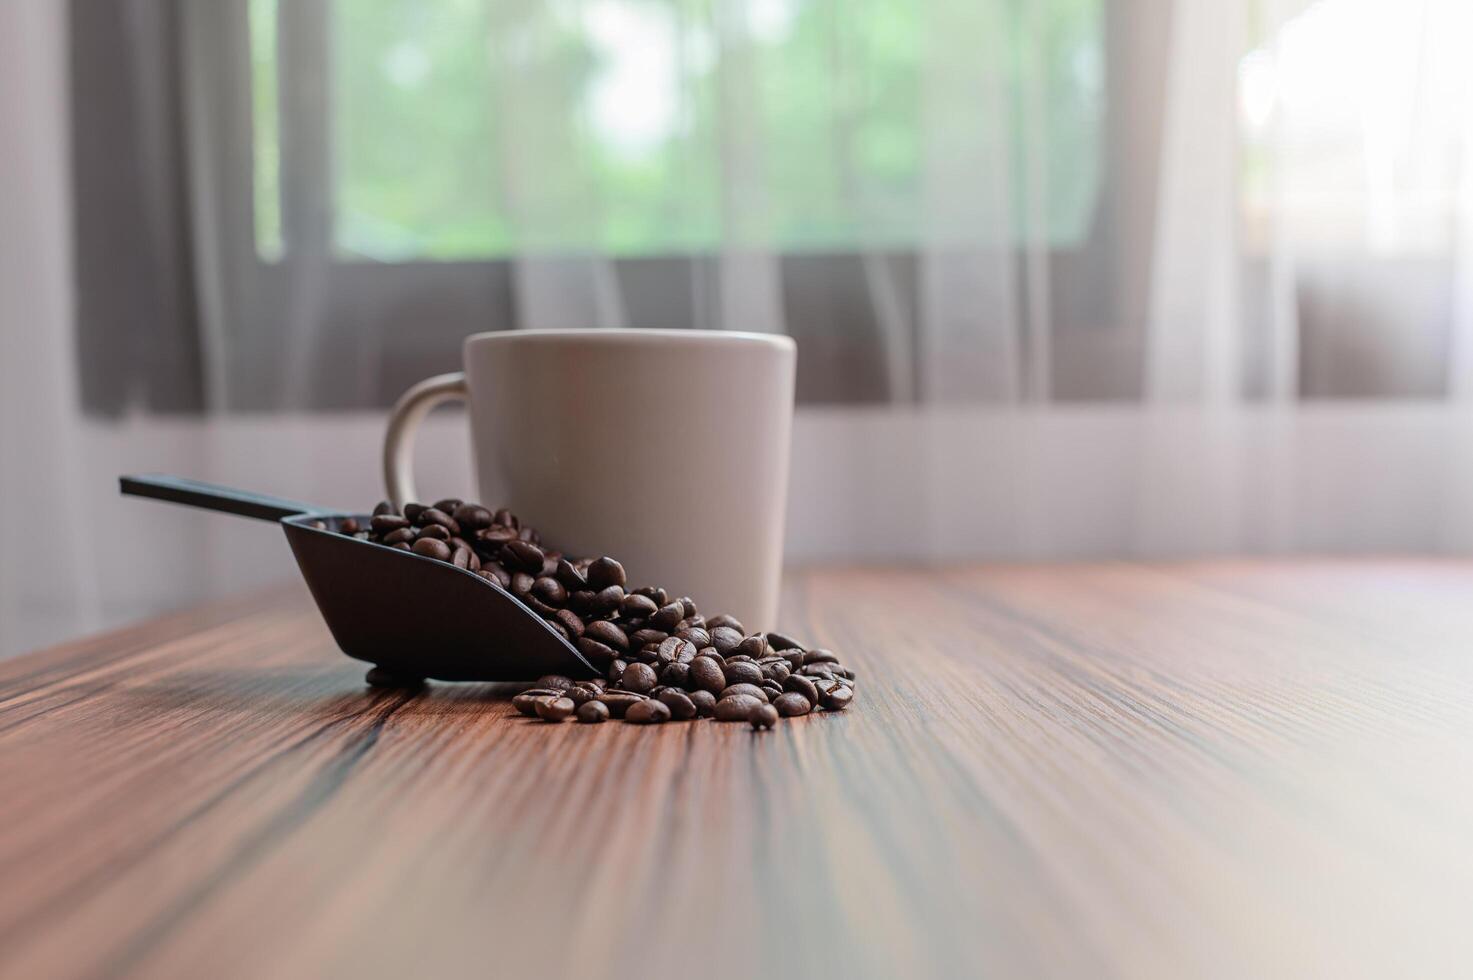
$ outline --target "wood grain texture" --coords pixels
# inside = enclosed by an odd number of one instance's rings
[[[659,727],[546,725],[511,714],[505,688],[439,685],[415,697],[365,691],[360,666],[338,655],[302,591],[294,589],[182,615],[0,664],[0,976],[428,976],[446,974],[581,976],[1468,976],[1473,950],[1473,564],[1431,561],[983,566],[932,570],[828,570],[794,573],[785,590],[784,627],[839,651],[860,673],[861,698],[848,713],[785,722],[772,734],[703,722]]]

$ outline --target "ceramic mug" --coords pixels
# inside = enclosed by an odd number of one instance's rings
[[[416,427],[433,407],[447,400],[466,400],[480,500],[492,508],[506,506],[543,534],[544,545],[581,556],[612,555],[624,564],[631,587],[654,584],[695,599],[704,615],[734,614],[750,632],[774,627],[780,581],[796,363],[796,345],[786,336],[722,331],[594,330],[492,332],[470,336],[463,342],[463,372],[433,377],[410,388],[392,410],[385,441],[384,468],[388,497],[398,506],[418,498],[412,478],[412,451]]]

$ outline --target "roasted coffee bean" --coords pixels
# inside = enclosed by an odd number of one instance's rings
[[[759,664],[763,674],[764,678],[775,681],[780,684],[790,675],[791,669],[785,660],[780,659],[775,662],[763,662]]]
[[[803,650],[803,645],[785,633],[773,633],[769,632],[767,635],[767,645],[778,651],[785,650]]]
[[[668,721],[672,715],[671,709],[663,702],[653,699],[646,699],[630,706],[625,712],[624,719],[627,723],[638,724],[658,724]]]
[[[585,633],[576,640],[576,646],[588,661],[596,667],[611,663],[619,657],[618,652],[604,644],[588,637],[585,627]]]
[[[625,596],[622,586],[613,585],[596,592],[593,602],[593,609],[600,615],[612,615],[618,610]]]
[[[801,674],[792,674],[783,683],[784,692],[791,692],[800,694],[812,705],[818,705],[819,695],[817,687],[811,679]]]
[[[829,664],[838,663],[838,658],[831,650],[820,648],[815,648],[807,651],[804,656],[804,664],[827,663]]]
[[[543,565],[545,556],[539,547],[528,542],[517,540],[509,543],[504,547],[503,552],[507,560],[515,567],[528,572],[540,573]]]
[[[657,646],[657,660],[662,666],[670,664],[682,659],[680,654],[684,648],[688,648],[688,655],[682,658],[687,663],[694,658],[695,648],[685,640],[671,636]]]
[[[620,685],[623,689],[637,693],[646,693],[657,684],[657,676],[655,670],[647,664],[639,663],[632,663],[626,668],[620,681]]]
[[[372,517],[370,525],[371,529],[374,533],[387,535],[389,533],[410,527],[410,521],[403,516],[392,514],[383,514]]]
[[[562,626],[571,638],[576,639],[582,635],[584,627],[583,620],[569,609],[558,609],[554,615],[554,619]]]
[[[687,596],[682,597],[677,600],[682,606],[683,612],[683,618],[688,618],[697,615],[698,610],[694,600]]]
[[[728,685],[739,683],[759,684],[763,679],[762,671],[755,663],[748,661],[728,661],[724,666],[724,675]]]
[[[833,711],[844,710],[852,702],[854,694],[852,689],[841,684],[835,684],[820,695],[820,704],[824,709]]]
[[[629,620],[643,620],[656,612],[658,608],[651,599],[646,596],[635,594],[628,594],[621,600],[619,611],[621,616]]]
[[[307,527],[317,530],[327,530],[327,525],[325,521],[315,519],[306,523]]]
[[[590,586],[595,590],[601,590],[609,586],[616,585],[622,588],[626,583],[626,575],[623,566],[613,558],[607,557],[598,557],[588,567],[586,576]]]
[[[602,723],[610,717],[610,708],[604,703],[597,700],[588,700],[578,706],[576,713],[577,720],[581,723],[593,724]]]
[[[448,542],[451,536],[450,531],[441,525],[431,524],[417,529],[417,537],[444,541]]]
[[[580,615],[588,617],[593,615],[593,607],[596,594],[588,590],[581,590],[570,593],[567,606]]]
[[[621,680],[623,673],[627,668],[628,662],[619,658],[614,658],[610,663],[605,675],[610,686],[617,686]]]
[[[724,656],[734,655],[744,638],[741,633],[730,627],[717,627],[710,630],[712,645]]]
[[[817,678],[832,679],[834,675],[831,667],[826,663],[814,663],[810,664],[806,664],[800,669],[799,673],[806,676]]]
[[[530,595],[535,580],[533,576],[525,572],[518,571],[511,575],[511,592],[520,598]]]
[[[567,690],[566,696],[573,700],[575,706],[581,706],[583,703],[595,699],[602,691],[590,684],[580,682]]]
[[[772,703],[780,716],[785,717],[796,717],[808,714],[812,709],[812,704],[801,694],[794,692],[788,692],[778,696]]]
[[[597,620],[586,624],[584,632],[584,636],[621,651],[629,650],[629,638],[622,629],[613,623],[605,620]]]
[[[707,628],[714,629],[720,627],[726,627],[734,629],[740,633],[745,633],[742,623],[733,616],[722,614],[710,618],[707,622]]]
[[[470,563],[471,551],[467,548],[453,548],[451,555],[451,562],[455,567],[463,569],[468,569]]]
[[[711,645],[710,634],[704,627],[690,627],[678,631],[675,635],[692,643],[697,649]]]
[[[410,551],[412,550],[411,546],[407,543],[399,542],[388,546],[397,550]]]
[[[540,535],[535,528],[523,525],[518,532],[518,539],[522,541],[536,545],[540,545]]]
[[[448,561],[451,556],[451,549],[446,542],[431,537],[421,537],[412,545],[412,551],[417,554],[442,561]]]
[[[659,608],[647,621],[647,627],[668,632],[672,632],[683,617],[683,608],[677,603],[670,603]]]
[[[745,721],[754,707],[764,704],[760,699],[747,695],[740,694],[718,700],[713,710],[713,715],[717,721]]]
[[[433,504],[434,508],[438,509],[447,514],[451,513],[464,502],[459,498],[450,497],[440,499]]]
[[[517,540],[516,530],[498,525],[494,525],[488,528],[475,532],[475,537],[480,541],[497,549]]]
[[[694,718],[697,713],[696,705],[685,692],[672,688],[667,688],[659,693],[658,698],[669,710],[674,720],[688,720]]]
[[[640,648],[652,643],[657,645],[667,638],[668,634],[662,631],[643,628],[629,634],[631,647]]]
[[[781,654],[788,663],[791,672],[796,672],[801,669],[804,652],[798,648],[792,648],[781,651]]]
[[[737,646],[734,652],[752,657],[755,660],[759,660],[767,656],[769,652],[765,635],[760,633],[743,638]]]
[[[383,543],[391,545],[401,543],[411,544],[417,539],[418,534],[417,530],[411,527],[402,527],[386,534],[383,538]]]
[[[396,514],[397,512],[392,503],[388,501],[381,501],[373,507],[372,516],[376,517],[388,514]]]
[[[612,716],[616,718],[622,718],[628,708],[648,699],[645,695],[622,691],[606,691],[600,696],[599,701],[607,706]]]
[[[751,710],[748,716],[748,721],[754,730],[772,729],[779,717],[778,711],[771,704],[763,704]]]
[[[539,677],[534,688],[556,691],[566,691],[574,686],[574,681],[565,675],[550,674]]]
[[[689,678],[689,665],[685,663],[673,662],[664,667],[659,673],[661,683],[671,686],[685,688]]]
[[[688,696],[696,708],[698,717],[711,717],[716,703],[716,696],[709,691],[703,690],[687,691]]]
[[[404,517],[413,523],[417,523],[417,519],[424,510],[428,509],[425,505],[415,502],[406,502],[403,507],[401,512]]]
[[[719,694],[727,685],[723,665],[713,657],[698,656],[689,664],[688,682],[694,688],[707,691],[714,695]]]
[[[530,593],[551,606],[560,606],[567,600],[568,594],[566,589],[557,579],[549,577],[536,578]]]
[[[565,558],[558,561],[555,575],[569,592],[587,590],[588,584],[585,575],[572,563]]]
[[[510,589],[512,578],[509,572],[497,562],[483,562],[481,572],[482,576],[494,581],[504,588]]]
[[[759,687],[767,694],[767,698],[770,702],[783,693],[780,683],[774,681],[765,679]]]
[[[759,686],[748,683],[737,683],[724,688],[718,695],[718,700],[737,695],[743,695],[753,697],[765,703],[771,700],[768,693]]]
[[[458,535],[462,532],[459,525],[447,512],[435,507],[422,511],[415,523],[424,526],[438,525],[444,527],[451,535]]]
[[[493,519],[494,524],[510,527],[515,529],[520,527],[520,523],[514,514],[504,507],[494,512]]]
[[[396,673],[380,666],[374,666],[365,673],[365,683],[372,687],[387,688],[416,689],[422,687],[425,682],[423,678]]]
[[[661,588],[647,586],[634,590],[636,594],[644,595],[655,601],[658,607],[662,607],[669,602],[668,594]]]
[[[568,697],[542,697],[535,702],[535,710],[538,716],[546,721],[553,722],[560,722],[571,716],[576,709],[574,702]]]
[[[463,503],[449,512],[454,520],[458,523],[464,532],[471,533],[488,528],[492,523],[492,514],[488,509],[477,504]]]

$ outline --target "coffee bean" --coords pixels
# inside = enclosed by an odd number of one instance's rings
[[[374,533],[385,534],[410,527],[410,521],[403,516],[392,514],[383,514],[372,517],[370,525],[371,529]]]
[[[719,699],[716,703],[713,712],[715,719],[719,721],[745,721],[753,708],[766,703],[749,695],[739,694],[726,698]]]
[[[698,648],[708,646],[711,644],[709,632],[705,628],[699,627],[692,627],[679,630],[675,635],[681,638],[689,641]]]
[[[802,669],[804,652],[799,648],[791,648],[781,651],[781,654],[789,665],[791,673]]]
[[[584,627],[582,619],[569,609],[558,609],[554,615],[555,620],[564,628],[571,638],[576,639],[582,635]]]
[[[715,627],[710,630],[712,645],[724,656],[736,653],[738,647],[744,639],[743,635],[732,627]]]
[[[394,672],[380,666],[374,666],[365,673],[365,683],[371,687],[388,688],[414,689],[422,687],[425,682],[423,678],[400,674]]]
[[[574,686],[575,681],[564,675],[548,674],[540,677],[535,684],[535,688],[562,692],[567,690]]]
[[[622,718],[628,708],[643,701],[648,700],[644,695],[631,692],[619,691],[606,691],[599,696],[599,701],[607,706],[612,716],[616,718]]]
[[[768,648],[765,634],[756,634],[744,638],[737,646],[734,652],[749,656],[756,660],[760,659],[768,655]]]
[[[672,688],[667,688],[659,693],[658,700],[667,706],[674,720],[688,720],[695,717],[697,713],[696,705],[685,692]]]
[[[417,537],[434,539],[448,542],[451,536],[450,531],[441,525],[435,524],[417,528]]]
[[[567,690],[566,696],[573,700],[575,706],[580,706],[584,703],[594,699],[601,693],[600,689],[586,683],[577,683]]]
[[[672,711],[664,702],[654,699],[645,699],[629,707],[625,712],[624,719],[627,723],[638,724],[658,724],[669,720],[672,716]]]
[[[583,591],[589,587],[585,576],[573,563],[564,558],[558,561],[555,574],[558,579],[569,592]]]
[[[496,562],[483,562],[481,572],[482,576],[499,584],[502,588],[510,589],[512,577],[506,569]]]
[[[728,685],[722,664],[713,657],[698,656],[689,664],[688,683],[695,688],[707,691],[714,695],[718,694]]]
[[[493,548],[500,548],[518,539],[516,530],[496,525],[488,528],[475,532],[475,538]]]
[[[811,679],[800,674],[792,674],[783,683],[783,691],[797,693],[808,701],[810,705],[818,705],[819,695],[817,687]]]
[[[626,574],[622,565],[613,558],[605,557],[598,557],[588,567],[586,575],[590,586],[597,591],[612,585],[623,587],[626,583]]]
[[[471,533],[488,528],[492,523],[492,514],[488,509],[477,504],[463,503],[450,511],[451,516],[460,526],[464,532]]]
[[[804,648],[799,642],[784,634],[775,632],[767,632],[768,645],[775,651],[783,651],[791,649],[796,649],[802,652]]]
[[[432,507],[421,512],[415,523],[422,526],[430,526],[435,525],[444,527],[451,535],[458,535],[462,532],[459,524],[446,512],[436,507]]]
[[[771,700],[768,693],[758,686],[747,683],[736,683],[725,688],[718,694],[718,700],[737,695],[749,696],[765,703]]]
[[[630,643],[632,648],[641,648],[652,643],[657,645],[665,640],[669,636],[665,632],[645,628],[629,634]]]
[[[625,596],[622,586],[612,585],[601,590],[596,593],[593,600],[593,608],[598,615],[611,615],[618,610]]]
[[[374,517],[397,513],[392,503],[388,501],[381,501],[373,507],[372,514]]]
[[[408,552],[412,550],[411,546],[406,543],[400,542],[388,546],[396,550],[400,550]]]
[[[832,679],[834,675],[831,667],[826,663],[813,663],[804,665],[799,672],[802,675],[817,678]]]
[[[526,572],[519,571],[512,574],[511,579],[511,592],[520,598],[530,595],[532,587],[535,583],[534,577]]]
[[[713,629],[720,627],[725,627],[734,629],[740,633],[745,633],[742,623],[733,616],[723,614],[709,618],[707,625],[708,628]]]
[[[756,664],[749,661],[728,661],[724,667],[724,676],[728,685],[739,683],[759,684],[763,679],[762,671]]]
[[[566,588],[555,578],[548,577],[536,578],[530,593],[542,601],[552,606],[559,606],[566,602],[568,595]]]
[[[853,690],[840,684],[835,684],[820,695],[820,704],[827,710],[836,711],[846,709],[853,700]]]
[[[535,710],[538,716],[546,721],[553,722],[560,722],[571,716],[575,710],[575,703],[568,697],[544,697],[536,700],[535,705]]]
[[[576,713],[577,720],[581,723],[595,724],[605,722],[610,716],[610,708],[604,703],[597,700],[589,700],[578,706]]]
[[[512,566],[528,572],[540,573],[544,562],[544,555],[540,548],[533,544],[520,540],[509,542],[502,550]]]
[[[584,636],[621,651],[629,650],[629,639],[623,630],[613,623],[605,620],[598,620],[585,624]]]
[[[669,602],[668,595],[664,589],[656,587],[643,587],[633,591],[637,594],[643,595],[650,598],[656,602],[657,607],[662,607]]]
[[[447,561],[451,556],[451,550],[448,544],[435,538],[423,537],[417,539],[412,547],[413,552],[420,555],[442,561]]]
[[[777,722],[779,715],[778,711],[770,704],[763,704],[751,710],[747,719],[754,730],[771,729]]]
[[[791,669],[785,660],[780,659],[775,662],[761,662],[759,666],[763,673],[764,678],[775,681],[780,684],[790,675]]]
[[[654,668],[642,663],[633,663],[626,668],[620,681],[620,686],[625,690],[640,693],[648,692],[657,682],[657,676]]]
[[[820,648],[808,650],[804,656],[804,664],[827,663],[831,664],[838,663],[838,658],[831,650]]]
[[[419,516],[425,509],[429,509],[425,505],[415,502],[406,502],[402,509],[402,515],[411,522],[416,523]]]
[[[689,618],[697,615],[698,611],[696,604],[689,596],[676,600],[681,604],[683,612],[683,618]]]
[[[698,717],[711,717],[716,703],[716,696],[709,691],[701,690],[686,692],[688,696],[696,708]]]
[[[445,513],[449,514],[463,502],[460,498],[448,497],[439,500],[433,504],[433,507],[440,510]]]
[[[689,665],[685,663],[674,662],[665,666],[659,673],[660,682],[669,686],[686,688],[689,677]]]
[[[391,545],[401,543],[412,543],[418,538],[418,531],[411,527],[403,527],[387,533],[383,538],[383,543]]]
[[[779,695],[772,703],[780,716],[787,717],[795,717],[805,715],[812,710],[812,704],[801,694],[794,692],[790,692]]]
[[[629,620],[643,620],[656,612],[658,608],[650,597],[637,594],[628,594],[621,600],[619,611],[621,616]]]
[[[470,562],[470,558],[472,554],[468,548],[452,548],[451,559],[451,564],[458,568],[464,569],[468,569]]]
[[[618,658],[618,652],[604,644],[590,638],[587,634],[585,628],[585,633],[577,639],[576,646],[588,661],[596,668],[611,664]]]
[[[583,616],[594,616],[594,601],[597,593],[587,590],[581,590],[570,593],[567,606]]]
[[[677,603],[670,603],[659,608],[656,613],[649,617],[646,625],[650,628],[672,632],[683,617],[683,608]]]
[[[494,524],[509,527],[515,529],[520,527],[520,523],[514,514],[506,508],[501,508],[494,513],[493,518]]]

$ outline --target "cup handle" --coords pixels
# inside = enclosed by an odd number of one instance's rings
[[[413,449],[418,427],[428,413],[442,402],[469,399],[464,373],[457,372],[432,377],[418,383],[404,393],[392,409],[385,437],[383,456],[384,478],[388,497],[396,509],[402,509],[405,503],[418,500],[413,477]]]

